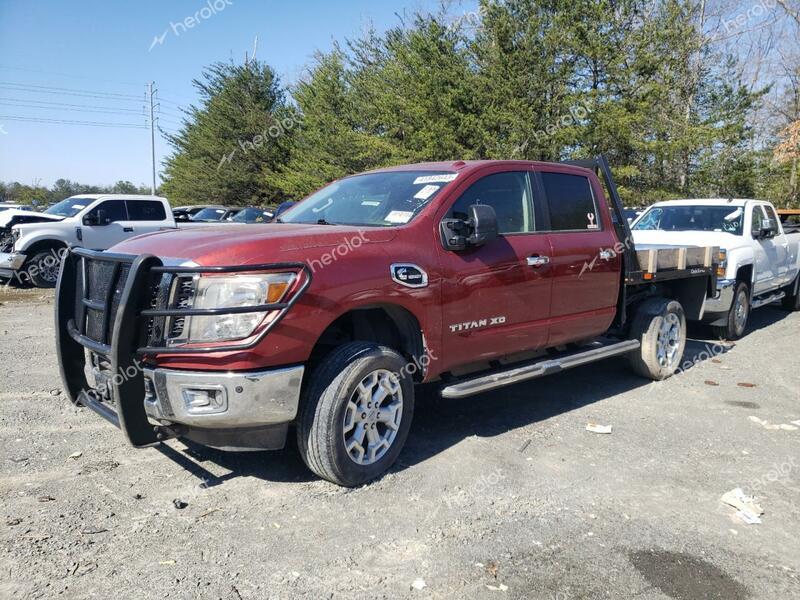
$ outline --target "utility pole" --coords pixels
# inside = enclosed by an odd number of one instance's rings
[[[151,194],[156,195],[156,173],[155,150],[155,131],[154,108],[154,82],[149,82],[148,87],[150,121],[151,145],[152,180],[151,187]]]

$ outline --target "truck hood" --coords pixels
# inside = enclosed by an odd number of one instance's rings
[[[721,232],[695,231],[671,231],[649,230],[633,230],[634,243],[639,247],[654,246],[716,246],[730,251],[737,248],[748,246],[747,240],[742,236]]]
[[[181,259],[203,265],[257,264],[267,262],[304,260],[312,249],[335,247],[344,244],[356,247],[364,244],[386,242],[394,238],[397,232],[391,228],[274,223],[259,225],[225,225],[171,230],[142,235],[123,242],[113,247],[109,251],[130,254],[151,254],[164,258]]]
[[[18,210],[19,209],[11,209],[0,212],[0,228],[4,228],[19,224],[58,221],[63,220],[64,217],[39,212]]]

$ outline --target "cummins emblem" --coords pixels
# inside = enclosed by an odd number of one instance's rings
[[[390,265],[391,278],[396,282],[406,287],[415,288],[426,287],[428,284],[428,277],[426,272],[420,267],[414,264],[398,263]]]

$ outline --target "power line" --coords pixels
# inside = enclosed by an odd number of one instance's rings
[[[137,83],[125,81],[111,80],[85,76],[67,74],[51,71],[6,65],[0,64],[0,69],[6,69],[53,75],[66,78],[94,81],[98,82],[141,87],[142,83]]]
[[[106,99],[131,102],[141,102],[144,96],[138,96],[108,93],[102,92],[94,92],[90,90],[76,90],[69,88],[61,88],[46,86],[36,86],[0,81],[0,88],[6,88],[15,91],[20,91],[32,93],[42,93]]]
[[[143,111],[134,109],[126,110],[122,109],[118,110],[99,107],[71,107],[62,105],[50,106],[41,106],[22,101],[23,102],[10,101],[0,98],[0,105],[37,109],[56,111],[60,110],[74,112],[96,113],[118,115],[130,117],[137,114],[144,115]]]
[[[39,123],[66,124],[105,127],[110,127],[129,128],[146,129],[146,126],[140,124],[130,123],[101,122],[93,121],[82,121],[31,117],[15,115],[0,115],[0,119],[28,122]]]
[[[25,103],[26,106],[32,104],[38,104],[56,107],[96,108],[105,110],[105,109],[121,111],[122,112],[142,114],[142,110],[138,109],[108,106],[102,106],[78,104],[64,103],[29,99],[0,97],[0,101],[18,102]]]
[[[0,82],[5,85],[21,86],[31,88],[44,89],[60,91],[87,92],[97,93],[113,97],[130,98],[139,99],[142,97],[129,94],[121,94],[113,92],[98,92],[91,90],[85,90],[70,88],[66,88],[54,86],[49,86],[25,83],[11,82]]]

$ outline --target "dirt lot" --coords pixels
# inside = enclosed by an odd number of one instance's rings
[[[296,597],[539,598],[557,600],[580,598],[800,598],[800,430],[789,423],[800,419],[799,316],[769,307],[755,312],[749,336],[727,349],[699,339],[691,342],[687,356],[699,362],[667,382],[650,384],[630,375],[623,360],[617,359],[467,400],[442,400],[423,389],[407,449],[391,473],[376,483],[349,491],[310,477],[293,448],[277,453],[226,454],[173,442],[159,450],[127,448],[120,432],[87,410],[72,407],[61,393],[53,345],[52,295],[38,291],[0,292],[0,512],[0,598],[223,598],[231,600]],[[737,486],[757,496],[765,511],[762,524],[746,525],[719,497]],[[588,421],[614,425],[611,436],[585,431]],[[188,504],[181,510],[172,505],[175,498]]]

